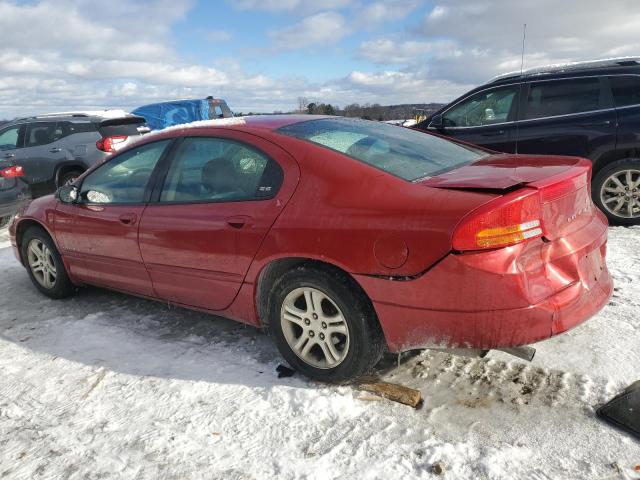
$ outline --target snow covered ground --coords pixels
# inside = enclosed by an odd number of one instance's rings
[[[593,413],[597,406],[640,377],[640,229],[611,228],[609,263],[617,285],[611,303],[596,317],[567,334],[537,345],[539,351],[532,365],[493,351],[484,359],[473,359],[428,351],[405,359],[400,367],[381,371],[386,379],[420,389],[426,401],[420,410],[372,398],[351,388],[319,385],[298,376],[278,380],[275,370],[280,359],[269,338],[258,331],[230,321],[96,289],[87,289],[69,300],[54,302],[38,294],[8,247],[5,230],[0,233],[0,478],[22,479],[51,478],[186,479],[319,479],[436,478],[431,467],[437,462],[445,467],[443,478],[539,479],[638,478],[633,468],[640,463],[640,442],[600,422]]]

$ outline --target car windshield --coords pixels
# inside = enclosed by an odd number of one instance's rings
[[[372,121],[342,118],[326,118],[297,123],[280,128],[278,132],[320,145],[346,155],[408,181],[412,181],[440,174],[458,167],[478,160],[489,154],[482,150],[458,144],[436,136],[405,128]]]

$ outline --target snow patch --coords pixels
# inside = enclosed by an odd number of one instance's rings
[[[352,387],[323,385],[298,376],[278,380],[275,369],[282,361],[270,338],[255,329],[228,320],[94,288],[82,289],[76,297],[56,302],[38,294],[9,248],[0,248],[0,436],[0,474],[10,478],[122,478],[153,479],[248,478],[321,479],[435,478],[430,469],[437,463],[445,468],[444,478],[513,479],[640,478],[632,469],[640,462],[640,442],[596,419],[595,408],[640,376],[640,252],[637,247],[640,228],[610,228],[608,263],[617,289],[609,305],[591,320],[567,333],[536,345],[538,353],[530,365],[497,351],[484,358],[470,358],[434,351],[403,355],[399,368],[396,357],[389,357],[377,368],[383,379],[420,389],[426,402],[420,411],[385,401],[370,401]],[[0,232],[0,247],[6,244],[6,230]]]

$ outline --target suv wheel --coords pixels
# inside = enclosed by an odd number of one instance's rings
[[[68,277],[64,264],[60,255],[49,235],[39,227],[31,227],[25,232],[21,241],[21,253],[32,282],[40,292],[53,299],[59,299],[67,297],[74,293],[75,288]]]
[[[58,177],[57,187],[59,188],[63,186],[68,185],[74,182],[83,172],[79,170],[75,170],[73,171],[65,172]]]
[[[343,381],[358,377],[368,372],[379,360],[383,352],[384,342],[382,333],[374,311],[366,297],[354,282],[342,273],[327,269],[300,266],[284,274],[274,285],[270,301],[269,324],[279,351],[291,366],[308,377],[323,381]]]
[[[623,159],[606,166],[597,173],[593,182],[593,195],[595,203],[606,214],[611,224],[628,225],[640,224],[640,159]]]

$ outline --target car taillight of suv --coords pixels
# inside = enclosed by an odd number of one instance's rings
[[[100,139],[96,142],[96,147],[103,152],[112,153],[117,151],[120,144],[124,144],[128,139],[130,137],[121,135],[111,136],[104,137]]]

